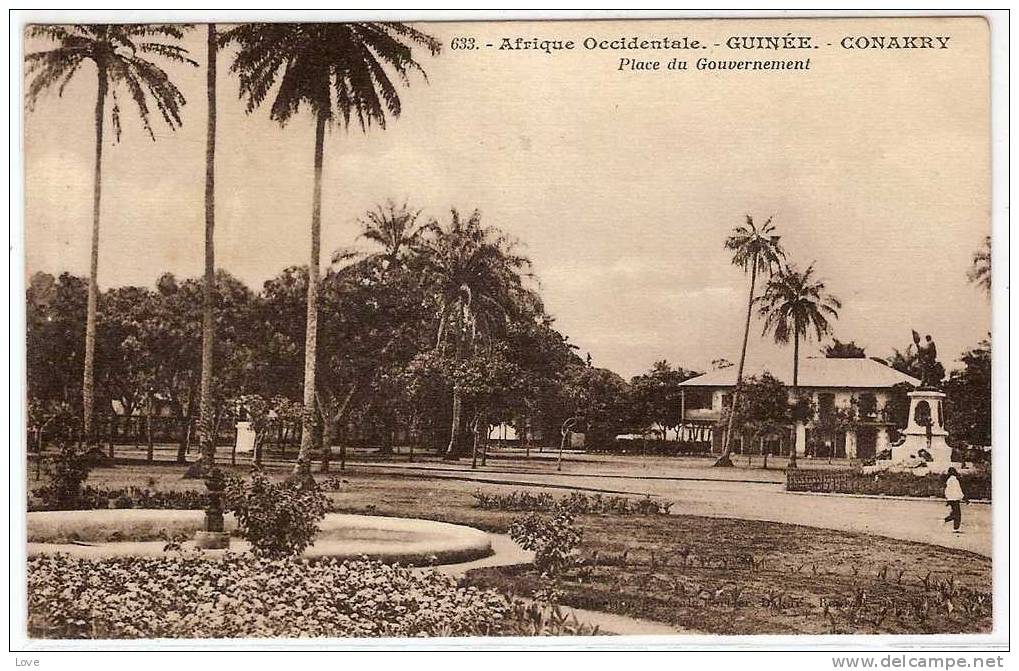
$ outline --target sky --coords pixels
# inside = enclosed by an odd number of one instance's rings
[[[933,335],[946,368],[990,331],[990,302],[965,279],[974,253],[990,230],[989,80],[986,24],[980,19],[839,20],[491,23],[417,23],[445,44],[439,57],[419,54],[428,82],[415,75],[402,93],[403,113],[383,130],[331,129],[326,138],[323,199],[323,260],[335,249],[358,245],[358,217],[389,197],[443,220],[451,207],[480,210],[484,221],[516,237],[534,264],[543,298],[558,327],[595,363],[629,377],[662,360],[705,371],[714,358],[739,359],[748,278],[732,264],[722,242],[748,212],[759,222],[772,216],[790,260],[802,267],[810,263],[843,305],[832,335],[864,345],[869,356],[883,356],[910,343],[910,329]],[[192,277],[202,273],[205,116],[204,29],[184,40],[201,67],[167,66],[187,99],[184,127],[174,133],[159,125],[154,143],[126,110],[121,141],[105,145],[99,286],[152,285],[163,271]],[[216,263],[255,288],[287,266],[308,263],[314,126],[305,113],[281,129],[262,109],[246,115],[226,50],[219,57]],[[59,99],[53,92],[24,116],[26,271],[87,273],[92,198],[94,71],[83,68]],[[787,34],[812,34],[816,43],[836,42],[846,35],[951,35],[951,49],[919,52],[811,50],[811,70],[794,72],[720,72],[618,71],[619,52],[578,49],[566,52],[449,49],[451,37],[466,36],[498,46],[502,37],[552,39],[690,36],[712,45],[731,35]],[[773,344],[754,320],[748,366],[781,370],[791,366],[792,348]],[[802,53],[731,52],[717,48],[696,52],[641,53],[645,59],[748,58],[803,58]],[[811,341],[801,347],[803,355],[817,354],[821,344]],[[47,47],[43,42],[27,42],[26,52]]]

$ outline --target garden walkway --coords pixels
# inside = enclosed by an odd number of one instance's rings
[[[991,505],[975,504],[963,507],[963,533],[955,534],[941,521],[947,513],[944,501],[804,494],[785,491],[782,483],[770,482],[690,478],[662,476],[647,477],[635,467],[633,475],[610,473],[604,475],[505,471],[497,465],[471,470],[469,464],[424,465],[364,463],[355,465],[358,471],[395,472],[424,477],[453,479],[487,484],[566,489],[635,495],[648,494],[673,502],[671,513],[778,522],[870,534],[964,550],[990,557],[992,552]],[[758,473],[739,469],[713,469],[730,473],[732,477],[741,478]]]

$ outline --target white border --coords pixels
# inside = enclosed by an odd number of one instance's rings
[[[996,450],[994,464],[995,498],[993,513],[994,632],[990,635],[964,636],[701,636],[580,639],[464,639],[281,641],[249,640],[210,643],[182,641],[150,642],[30,642],[21,630],[25,612],[25,597],[19,586],[8,595],[11,608],[10,634],[12,650],[120,650],[364,650],[393,649],[436,650],[614,650],[625,648],[632,650],[848,650],[881,652],[941,649],[991,650],[1007,645],[1009,629],[1009,483],[1008,371],[1009,330],[1008,319],[1008,100],[1008,14],[1001,11],[932,10],[916,9],[890,11],[867,9],[845,10],[616,10],[608,11],[574,10],[517,11],[513,10],[260,10],[112,10],[12,11],[10,18],[9,117],[10,296],[9,441],[12,468],[9,505],[11,565],[11,587],[23,585],[24,575],[24,445],[24,291],[25,287],[21,147],[21,35],[27,22],[138,21],[240,22],[253,20],[348,20],[355,19],[419,21],[583,19],[865,17],[956,15],[985,15],[991,27],[992,159],[993,296],[994,380],[994,444],[1005,448]],[[103,666],[136,666],[136,655],[103,655]],[[292,660],[305,666],[305,655]],[[216,664],[216,655],[202,657]]]

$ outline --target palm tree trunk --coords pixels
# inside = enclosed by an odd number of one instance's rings
[[[325,129],[327,118],[321,111],[317,116],[316,123],[313,200],[311,231],[311,251],[308,274],[306,333],[301,444],[293,475],[302,486],[315,485],[311,472],[310,456],[314,445],[314,431],[315,417],[314,412],[317,345],[317,304],[318,300],[321,212],[322,174]]]
[[[453,394],[452,414],[451,423],[450,440],[445,453],[445,458],[452,459],[459,456],[459,449],[462,407],[462,399],[460,389],[454,385]]]
[[[473,424],[473,444],[471,468],[476,470],[478,462],[478,457],[479,433],[478,433],[480,418],[476,418]]]
[[[794,328],[794,360],[792,384],[793,399],[795,403],[797,399],[798,379],[799,334],[798,330]],[[790,451],[787,467],[791,469],[798,468],[796,451],[795,436],[796,429],[794,422],[793,433],[794,431],[792,447]]]
[[[93,201],[93,225],[91,241],[90,270],[87,299],[83,383],[82,390],[83,412],[83,435],[89,446],[95,443],[93,432],[95,348],[96,330],[96,316],[98,296],[98,261],[101,201],[101,178],[105,98],[107,94],[108,82],[105,69],[100,66],[98,76],[97,100],[95,107],[95,134],[96,138],[95,153]]]
[[[152,430],[152,412],[153,406],[151,393],[147,394],[146,409],[146,432],[147,454],[147,461],[151,463],[154,459],[154,446]]]
[[[215,463],[215,438],[213,434],[212,399],[213,362],[215,328],[214,319],[215,285],[214,229],[215,223],[215,191],[214,186],[216,127],[216,27],[211,22],[207,27],[207,99],[208,103],[205,166],[205,267],[204,271],[200,394],[198,428],[198,439],[200,447],[200,457],[188,470],[185,477],[201,477],[212,469]]]
[[[740,358],[737,370],[737,374],[724,441],[723,453],[713,466],[724,466],[729,467],[733,465],[731,459],[731,438],[736,410],[738,406],[747,349],[749,332],[755,288],[758,261],[756,256],[753,260],[750,281],[750,287],[746,314],[745,327]]]

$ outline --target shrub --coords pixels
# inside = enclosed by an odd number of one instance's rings
[[[329,506],[329,499],[319,489],[304,489],[296,481],[272,482],[261,470],[254,470],[248,482],[235,478],[227,483],[225,500],[227,508],[235,514],[241,535],[251,543],[253,553],[260,556],[276,558],[299,554],[312,544],[319,530],[318,523],[324,518]]]
[[[535,567],[543,574],[555,577],[575,564],[574,552],[582,539],[582,530],[574,526],[574,513],[566,508],[559,508],[550,517],[534,513],[513,521],[508,529],[511,537],[522,549],[535,551]]]
[[[78,509],[82,498],[84,482],[87,478],[92,467],[92,460],[89,454],[80,450],[72,442],[65,442],[60,445],[58,453],[45,458],[44,469],[48,480],[47,484],[36,491],[46,506],[56,509]]]
[[[28,559],[28,635],[38,638],[221,638],[252,637],[388,637],[488,635],[519,632],[527,623],[508,624],[514,605],[495,591],[459,586],[453,578],[431,571],[423,572],[366,560],[352,561],[255,558],[231,554],[218,561],[174,554],[156,558],[128,557],[97,560],[45,554]]]
[[[661,514],[669,514],[672,502],[661,502],[646,496],[640,499],[635,499],[619,496],[605,496],[600,493],[590,494],[575,491],[564,497],[557,498],[546,492],[534,493],[527,491],[514,491],[508,494],[488,494],[479,490],[474,492],[475,506],[483,509],[515,511],[554,511],[560,508],[564,508],[576,514],[614,514],[625,515],[640,514],[644,515]]]

